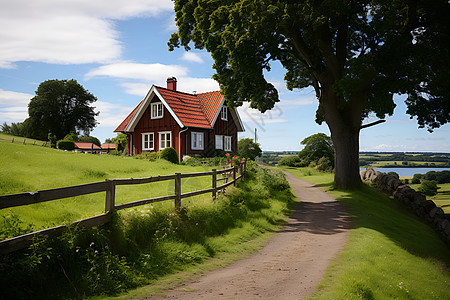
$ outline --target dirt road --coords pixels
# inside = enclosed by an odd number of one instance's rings
[[[300,180],[287,173],[287,178],[295,194],[301,201],[285,226],[258,252],[245,259],[235,262],[224,268],[209,272],[196,280],[179,286],[172,290],[165,291],[165,297],[153,297],[147,299],[297,299],[305,297],[311,294],[322,279],[326,269],[330,262],[345,245],[348,235],[349,222],[345,212],[338,202],[314,186],[310,183]]]

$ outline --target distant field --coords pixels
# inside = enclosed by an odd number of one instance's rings
[[[436,162],[416,161],[408,161],[408,165],[404,165],[403,166],[402,161],[378,161],[371,163],[372,168],[373,167],[381,167],[385,166],[394,167],[403,167],[424,166],[429,166],[427,167],[435,166],[437,167],[442,166],[446,166],[447,164],[443,162]]]
[[[0,142],[0,195],[34,191],[102,181],[108,178],[137,178],[168,174],[198,172],[210,170],[204,167],[196,167],[176,165],[160,160],[153,162],[125,157],[121,157],[106,155],[96,155],[70,152],[47,148],[20,144]],[[25,224],[33,224],[36,229],[47,228],[71,222],[99,214],[104,211],[105,193],[93,194],[0,210],[0,217],[15,213]],[[116,188],[116,204],[165,195],[170,195],[174,193],[174,181],[166,181],[139,185],[120,186]],[[194,179],[188,178],[182,180],[183,193],[212,187],[210,177],[199,177]],[[183,204],[211,198],[209,193],[183,200]],[[154,206],[173,205],[173,201],[159,203]]]
[[[437,195],[432,197],[428,196],[427,197],[428,200],[432,200],[435,204],[443,209],[445,213],[449,213],[450,215],[450,183],[445,183],[447,184],[439,184],[438,187],[441,187],[440,188]],[[420,185],[420,184],[412,184],[409,186],[417,191]]]

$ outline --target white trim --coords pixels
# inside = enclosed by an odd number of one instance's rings
[[[219,104],[219,109],[218,109],[214,118],[211,124],[211,127],[214,128],[214,126],[217,120],[219,115],[220,115],[222,107],[223,106],[225,102],[225,99],[222,95],[222,100],[220,106]]]
[[[152,132],[141,133],[142,137],[142,151],[150,150],[154,150],[155,148],[155,144],[154,133]],[[152,147],[145,147],[145,136],[151,136],[151,141],[150,139],[147,141],[149,145],[152,144]]]
[[[223,141],[223,147],[224,151],[231,151],[232,147],[232,136],[224,136]]]
[[[224,142],[223,135],[215,135],[215,149],[219,149],[223,150],[224,146]],[[219,140],[217,139],[220,139],[220,146],[218,142]]]
[[[204,150],[204,133],[202,132],[191,132],[191,150]],[[197,146],[193,146],[196,144],[197,144]],[[197,138],[202,137],[199,139]],[[201,145],[198,145],[199,144]]]
[[[152,85],[150,89],[145,97],[142,101],[141,104],[132,119],[127,126],[124,131],[127,132],[133,132],[137,124],[142,117],[142,116],[149,105],[151,100],[153,99],[153,95],[156,95],[161,102],[162,102],[164,106],[169,112],[181,128],[185,127],[183,124],[173,111],[168,104],[164,99],[157,89],[155,85]]]
[[[164,117],[164,106],[162,102],[154,102],[150,103],[150,118],[153,119],[160,119]],[[161,106],[161,115],[159,115],[159,106]],[[156,111],[156,116],[154,116],[154,111]]]
[[[221,113],[220,111],[221,116],[221,120],[228,121],[228,107],[224,105],[223,105],[221,109]]]
[[[159,151],[169,147],[172,147],[172,140],[173,140],[172,136],[172,132],[170,131],[160,131],[162,132],[158,132],[158,149]],[[169,145],[167,145],[167,139],[165,139],[164,147],[162,147],[162,146],[161,140],[162,142],[161,135],[165,134],[170,134]]]

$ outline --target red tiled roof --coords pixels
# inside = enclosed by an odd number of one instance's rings
[[[223,95],[218,91],[212,91],[214,92],[209,92],[198,94],[196,95],[199,101],[201,107],[210,124],[212,124],[213,121],[218,111],[223,100]]]
[[[103,143],[101,146],[101,147],[103,150],[108,149],[116,149],[116,144],[114,143]]]
[[[102,149],[98,146],[92,143],[84,142],[74,142],[75,146],[76,149],[91,150],[91,149],[96,150],[100,150]]]
[[[184,126],[189,127],[208,128],[208,129],[212,128],[212,123],[219,109],[222,102],[223,98],[219,91],[196,94],[197,95],[172,90],[156,86],[154,87],[171,109],[176,116]],[[140,106],[144,104],[144,100],[143,99],[113,132],[124,132],[131,121],[138,111]]]
[[[179,92],[159,87],[156,87],[158,91],[176,115],[184,126],[190,127],[211,128],[211,124],[206,117],[204,112],[202,110],[199,100],[196,95]]]

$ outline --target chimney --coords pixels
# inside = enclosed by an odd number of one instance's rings
[[[175,91],[177,90],[177,79],[174,77],[170,77],[168,78],[167,79],[167,89]]]

